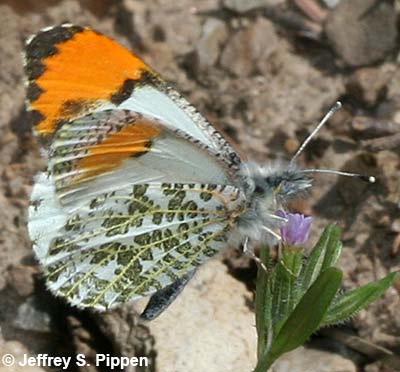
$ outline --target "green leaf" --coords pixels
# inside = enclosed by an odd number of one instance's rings
[[[317,329],[327,310],[342,283],[342,272],[335,268],[330,268],[323,272],[316,280],[300,301],[284,325],[281,331],[277,336],[271,348],[271,353],[277,355],[290,351],[303,344],[312,333]]]
[[[323,325],[328,325],[342,322],[353,316],[383,295],[386,290],[391,286],[399,275],[399,273],[392,273],[379,281],[373,282],[339,296],[333,302],[325,316],[323,323]]]
[[[337,236],[335,232],[336,238],[332,238],[335,237],[332,235],[326,250],[325,257],[321,268],[321,272],[322,272],[329,268],[334,266],[338,260],[342,251],[343,245],[341,241],[339,241],[340,237],[340,229],[336,227],[338,235]]]
[[[341,242],[339,241],[340,235],[340,229],[334,225],[328,225],[322,233],[321,237],[308,258],[302,274],[302,294],[306,291],[315,280],[321,272],[328,268],[333,266],[337,261],[340,255],[342,246]]]
[[[321,273],[302,298],[282,327],[280,332],[273,340],[270,350],[266,350],[261,358],[254,372],[265,372],[279,356],[300,346],[309,338],[311,334],[317,330],[326,313],[342,282],[342,272],[334,268],[330,268]]]
[[[302,268],[302,250],[297,247],[283,247],[281,261],[276,266],[273,277],[272,305],[273,333],[274,335],[278,333],[281,327],[297,303],[296,298],[297,298],[296,294],[298,290],[298,285],[297,280]]]

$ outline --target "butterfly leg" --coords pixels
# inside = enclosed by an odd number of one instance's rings
[[[256,263],[260,265],[263,270],[265,270],[266,273],[267,271],[267,269],[263,262],[256,256],[253,249],[249,247],[249,237],[246,237],[243,244],[243,253],[249,256],[256,261]]]
[[[269,228],[265,226],[262,226],[262,227],[265,231],[271,235],[279,242],[281,241],[281,236]]]

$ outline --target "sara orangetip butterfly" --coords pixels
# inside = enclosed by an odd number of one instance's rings
[[[112,40],[90,29],[68,24],[43,30],[28,40],[26,48],[26,65],[28,108],[34,122],[34,131],[41,143],[48,161],[47,169],[38,175],[32,192],[29,213],[29,232],[36,255],[44,269],[48,286],[55,294],[63,296],[73,305],[105,310],[129,301],[153,294],[152,309],[162,308],[176,296],[198,266],[228,245],[263,241],[277,234],[272,230],[282,221],[274,214],[281,202],[289,196],[294,196],[312,186],[308,171],[299,171],[293,162],[286,168],[269,168],[246,162],[203,116],[144,62]]]

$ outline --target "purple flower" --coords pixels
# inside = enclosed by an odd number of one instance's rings
[[[311,217],[306,217],[301,214],[297,214],[287,213],[280,210],[275,213],[279,216],[287,219],[288,221],[284,226],[280,228],[281,236],[283,242],[289,245],[303,245],[307,241],[309,237],[310,229],[313,218]]]

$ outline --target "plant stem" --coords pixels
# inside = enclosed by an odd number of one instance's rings
[[[253,372],[267,372],[271,366],[274,361],[275,360],[270,359],[266,357],[261,357],[257,360],[259,361],[256,367]],[[267,351],[266,352],[267,354]]]
[[[260,251],[260,260],[262,262],[258,264],[258,269],[256,283],[256,296],[255,303],[256,325],[258,340],[257,351],[258,360],[262,356],[266,348],[270,342],[268,342],[271,338],[267,330],[270,329],[270,315],[269,317],[270,306],[268,306],[268,302],[270,302],[270,282],[269,273],[264,269],[269,267],[269,247],[262,247]]]

